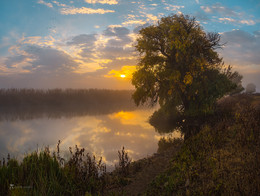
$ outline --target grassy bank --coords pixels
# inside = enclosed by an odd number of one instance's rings
[[[200,133],[185,141],[179,153],[171,159],[171,165],[166,172],[159,175],[150,185],[145,194],[146,195],[258,195],[260,191],[260,111],[252,103],[256,104],[256,97],[249,96],[241,96],[237,97],[231,97],[221,102],[218,115],[211,124],[205,124],[201,129]]]

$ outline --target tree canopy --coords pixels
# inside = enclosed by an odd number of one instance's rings
[[[213,112],[216,100],[232,90],[236,87],[235,83],[231,81],[233,74],[230,70],[223,67],[224,64],[215,49],[221,48],[220,39],[220,35],[216,33],[206,33],[201,27],[197,21],[192,17],[181,15],[172,15],[163,18],[155,25],[149,26],[140,30],[136,46],[135,46],[140,55],[139,63],[137,67],[137,71],[133,73],[132,83],[136,89],[133,98],[137,105],[148,103],[154,106],[158,101],[160,105],[160,110],[154,113],[149,122],[156,126],[160,120],[164,119],[170,123],[170,127],[163,122],[163,128],[169,130],[174,128],[183,126],[183,122],[187,123],[188,119],[196,116],[209,114]]]

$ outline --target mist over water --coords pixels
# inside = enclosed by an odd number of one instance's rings
[[[60,148],[65,158],[69,156],[69,146],[73,149],[76,145],[80,148],[85,148],[86,152],[92,153],[98,156],[102,156],[103,160],[107,163],[108,168],[112,168],[118,159],[118,151],[124,146],[131,158],[135,160],[151,155],[157,151],[158,141],[161,137],[148,122],[149,118],[157,108],[141,107],[137,108],[131,99],[132,91],[100,90],[95,89],[83,90],[77,90],[69,89],[65,90],[59,89],[45,90],[23,89],[0,89],[0,158],[7,157],[8,152],[12,156],[22,160],[25,154],[36,150],[40,150],[47,146],[52,150],[56,150],[56,146],[59,140],[61,140]]]
[[[58,140],[61,140],[61,150],[65,157],[68,156],[68,152],[69,146],[73,148],[77,145],[86,149],[86,152],[93,153],[98,156],[102,156],[107,165],[110,169],[114,167],[114,165],[118,159],[117,153],[124,145],[133,161],[151,155],[157,151],[157,144],[160,137],[161,137],[148,122],[149,116],[153,113],[155,109],[144,108],[130,111],[124,110],[105,114],[93,115],[75,115],[75,113],[66,113],[63,117],[60,112],[58,115],[37,113],[37,115],[33,117],[33,113],[28,113],[23,117],[20,112],[17,118],[14,114],[14,119],[9,113],[8,118],[1,118],[0,127],[0,158],[7,157],[7,153],[10,153],[11,157],[16,157],[20,159],[27,153],[49,146],[53,150],[55,150]],[[5,119],[11,119],[13,120],[3,120]]]

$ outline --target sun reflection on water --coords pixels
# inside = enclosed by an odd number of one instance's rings
[[[90,116],[85,116],[69,118],[53,119],[38,119],[13,122],[1,122],[0,127],[3,137],[0,138],[0,150],[2,153],[0,156],[7,155],[7,152],[15,155],[20,154],[34,150],[39,146],[40,147],[48,146],[52,149],[56,149],[57,141],[61,139],[61,150],[68,152],[68,148],[77,145],[85,148],[87,152],[93,153],[98,156],[102,156],[104,161],[106,161],[108,168],[113,169],[115,163],[118,158],[118,151],[124,146],[128,152],[130,157],[134,160],[140,159],[152,154],[157,151],[157,145],[158,141],[161,137],[148,122],[148,118],[153,112],[153,110],[137,110],[133,111],[122,111],[108,115]]]

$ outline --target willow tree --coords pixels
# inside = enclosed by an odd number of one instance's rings
[[[133,95],[133,99],[137,105],[148,103],[153,105],[159,102],[161,108],[150,117],[150,122],[159,131],[170,131],[178,127],[186,134],[190,133],[196,125],[196,119],[199,117],[213,113],[216,100],[236,87],[228,77],[223,68],[223,63],[215,49],[221,48],[220,39],[220,35],[216,33],[206,33],[195,19],[191,17],[182,15],[172,15],[163,18],[155,25],[149,26],[140,30],[136,46],[135,46],[140,55],[139,63],[137,67],[137,71],[133,73],[132,83],[136,89]]]

